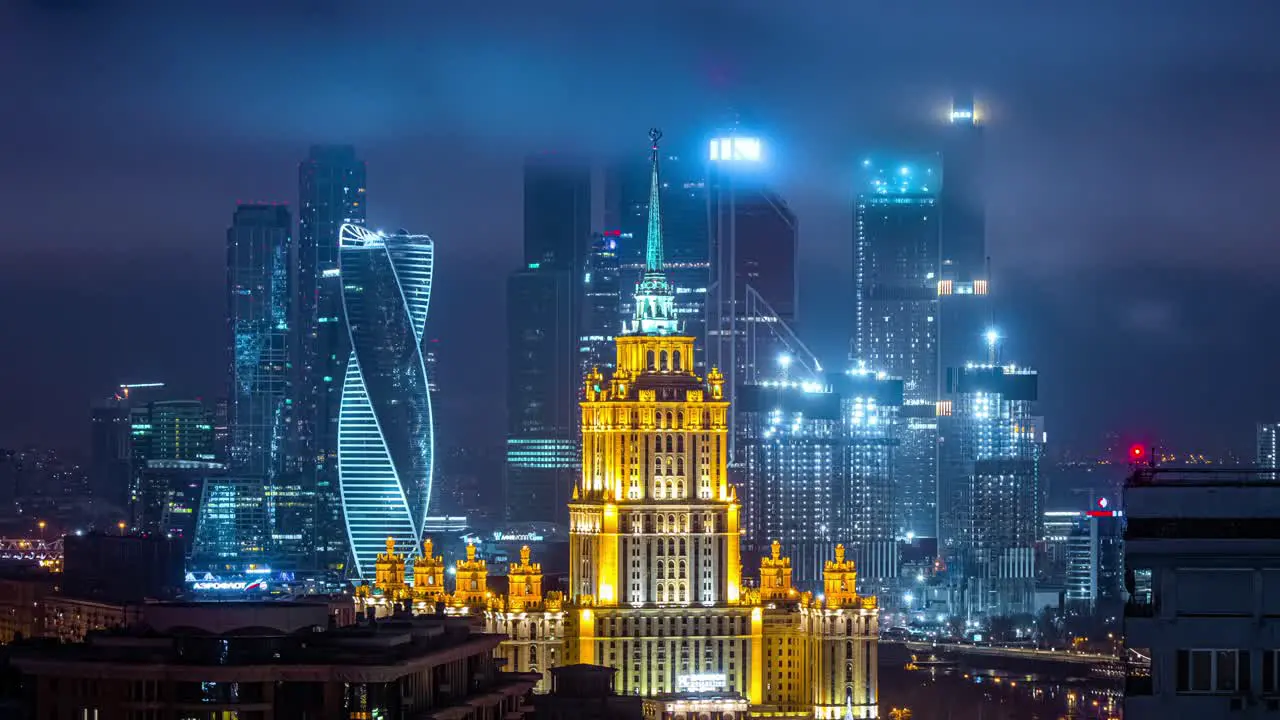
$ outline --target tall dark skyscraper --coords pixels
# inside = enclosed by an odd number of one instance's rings
[[[227,310],[229,373],[228,411],[231,433],[229,465],[234,473],[275,481],[283,476],[286,468],[288,427],[291,417],[291,391],[292,335],[290,326],[293,297],[291,284],[292,218],[284,205],[242,205],[238,207],[227,235]]]
[[[130,410],[131,426],[130,461],[134,489],[131,500],[133,526],[144,531],[157,531],[171,490],[169,474],[154,469],[185,464],[210,464],[214,461],[215,447],[212,412],[201,400],[166,400],[131,406]]]
[[[937,430],[936,413],[939,386],[938,303],[940,251],[940,216],[938,200],[942,180],[939,159],[935,156],[865,158],[855,206],[854,253],[855,306],[854,357],[871,369],[902,378],[904,390],[901,439],[896,457],[895,498],[898,533],[904,537],[936,537]]]
[[[579,308],[578,341],[579,374],[585,376],[594,366],[604,370],[611,369],[614,362],[613,352],[614,338],[621,329],[620,299],[621,291],[617,230],[607,234],[595,234],[584,260],[583,285],[583,300]]]
[[[730,424],[735,424],[739,405],[733,402],[735,392],[741,387],[776,375],[780,355],[788,354],[796,339],[793,331],[797,318],[796,264],[798,231],[796,217],[781,197],[770,188],[764,176],[767,150],[762,139],[734,130],[712,138],[707,145],[707,196],[709,280],[706,321],[708,363],[724,372],[730,405]],[[731,463],[739,463],[731,434]]]
[[[593,170],[588,160],[548,152],[527,158],[524,171],[524,267],[511,275],[507,290],[508,368],[506,502],[509,519],[523,521],[567,521],[565,506],[578,465],[576,389],[583,329],[588,252],[593,234]],[[605,258],[592,254],[593,264]]]
[[[575,439],[577,411],[575,400],[578,383],[571,381],[576,365],[569,270],[542,267],[536,262],[510,276],[507,287],[508,345],[507,350],[508,372],[508,423],[505,503],[508,519],[515,521],[567,521],[564,512],[578,465],[578,445]]]
[[[88,474],[90,495],[95,506],[102,509],[112,508],[120,512],[129,507],[130,487],[131,427],[129,409],[122,397],[115,396],[97,404],[91,409],[90,440],[90,465]]]
[[[348,547],[339,495],[338,458],[338,424],[342,389],[351,352],[342,306],[342,283],[339,271],[339,231],[344,223],[363,225],[366,218],[366,168],[351,145],[314,146],[299,167],[299,225],[297,242],[295,324],[298,351],[295,363],[296,453],[301,485],[315,496],[313,562],[317,567],[333,567],[344,562]]]
[[[943,179],[939,201],[941,223],[940,236],[941,258],[938,287],[938,344],[941,367],[960,367],[985,353],[985,332],[993,322],[985,238],[985,172],[983,127],[980,123],[979,110],[970,95],[956,99],[951,108],[947,124],[939,130],[939,144],[942,149],[942,169]]]

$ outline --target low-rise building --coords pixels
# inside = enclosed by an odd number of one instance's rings
[[[18,647],[11,662],[27,679],[26,706],[40,717],[118,719],[137,717],[235,717],[241,720],[298,720],[333,717],[390,720],[459,720],[487,718],[522,719],[536,677],[501,672],[492,654],[502,637],[474,632],[468,620],[440,616],[398,617],[339,629],[321,629],[329,616],[327,605],[300,603],[192,604],[146,607],[136,629],[92,633],[84,643]]]
[[[1127,594],[1124,623],[1129,668],[1124,712],[1126,719],[1228,717],[1235,718],[1274,717],[1280,710],[1280,551],[1280,483],[1259,471],[1145,468],[1135,472],[1126,483],[1125,581]]]

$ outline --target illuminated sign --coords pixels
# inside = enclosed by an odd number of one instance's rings
[[[694,693],[722,691],[726,686],[726,674],[713,673],[711,674],[694,674],[677,676],[677,691]]]
[[[258,590],[266,591],[267,587],[267,583],[262,580],[257,580],[253,581],[197,581],[191,584],[192,589],[198,591],[217,591],[226,592],[231,591],[248,592]]]
[[[725,137],[710,140],[709,157],[710,161],[735,161],[758,162],[762,160],[762,144],[760,138],[740,137]]]
[[[544,536],[534,532],[522,533],[508,533],[500,531],[493,531],[493,540],[501,542],[540,542],[544,540]]]
[[[970,120],[974,119],[974,112],[971,110],[952,110],[950,116],[950,117],[953,122],[959,120]]]

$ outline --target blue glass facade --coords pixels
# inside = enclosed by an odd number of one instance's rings
[[[340,262],[346,323],[352,350],[344,380],[338,431],[338,461],[343,508],[357,576],[372,576],[376,555],[383,550],[389,535],[403,546],[418,547],[430,503],[433,451],[432,411],[422,341],[429,304],[433,269],[433,243],[426,235],[375,233],[357,225],[344,225],[340,234]]]

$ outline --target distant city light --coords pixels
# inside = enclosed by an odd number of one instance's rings
[[[781,353],[778,359],[779,364],[783,369],[789,368],[792,362],[792,358],[790,354],[786,353]]]
[[[709,160],[718,162],[733,161],[758,162],[762,160],[762,143],[759,138],[743,137],[728,137],[724,138],[715,138],[710,141],[709,152]]]
[[[986,341],[989,346],[993,346],[996,345],[1000,338],[999,332],[993,328],[987,330],[985,334]]]

